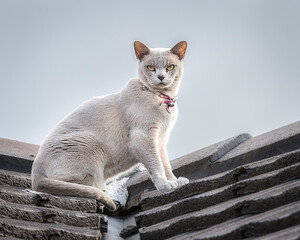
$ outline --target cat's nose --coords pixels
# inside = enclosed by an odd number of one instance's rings
[[[161,81],[166,77],[162,75],[158,75],[158,79],[160,79]]]

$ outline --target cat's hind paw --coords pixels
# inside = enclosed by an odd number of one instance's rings
[[[188,179],[184,177],[180,177],[177,179],[178,187],[180,187],[184,185],[189,183],[189,179]]]

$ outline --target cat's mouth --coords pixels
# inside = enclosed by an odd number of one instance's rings
[[[149,83],[153,86],[152,87],[158,90],[164,89],[170,87],[172,84],[172,82],[166,81],[152,81]]]
[[[162,83],[155,84],[154,87],[156,90],[165,90],[170,87],[171,84],[160,82]]]
[[[155,85],[158,86],[168,86],[170,83],[163,81],[159,81],[161,82],[156,82]]]
[[[159,89],[163,89],[164,88],[169,87],[169,84],[163,83],[158,83],[160,84],[156,84],[155,87]]]

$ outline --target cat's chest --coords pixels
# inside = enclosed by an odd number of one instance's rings
[[[172,98],[168,98],[169,96],[158,93],[157,94],[152,91],[143,89],[139,81],[131,81],[128,85],[123,91],[121,95],[120,102],[123,108],[125,116],[125,121],[129,126],[133,128],[144,129],[149,129],[153,127],[151,126],[167,129],[168,127],[173,125],[177,118],[178,112],[177,104],[176,99]]]
[[[165,104],[159,104],[159,106],[157,106],[160,117],[161,120],[171,124],[172,122],[176,120],[178,112],[178,110],[177,106],[169,106]]]
[[[170,104],[164,102],[164,101],[165,100],[158,97],[153,98],[153,96],[151,99],[147,99],[142,103],[141,104],[142,111],[142,116],[155,122],[160,123],[167,127],[175,121],[177,117],[178,111],[178,107],[177,109],[176,103]]]

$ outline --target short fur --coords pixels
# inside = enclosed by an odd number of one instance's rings
[[[45,140],[41,146],[32,168],[32,186],[34,190],[60,195],[64,195],[95,198],[104,204],[111,210],[115,210],[116,206],[105,192],[105,180],[128,169],[138,162],[142,162],[148,170],[157,189],[164,191],[168,191],[188,182],[188,179],[175,177],[171,170],[166,147],[170,133],[177,118],[178,110],[176,104],[173,113],[166,112],[166,106],[161,104],[162,99],[157,96],[160,92],[173,98],[177,95],[183,71],[182,61],[186,48],[186,42],[179,42],[173,49],[151,49],[139,42],[134,43],[136,55],[139,60],[138,77],[129,81],[120,93],[113,94],[102,97],[95,97],[82,104],[63,120],[55,128]],[[155,72],[147,69],[148,65],[154,66]],[[174,69],[170,71],[165,70],[170,65],[174,65]],[[142,88],[143,84],[148,88]]]

